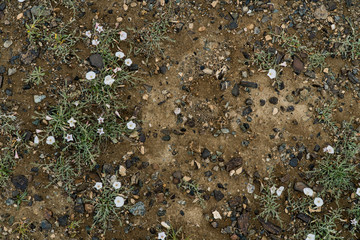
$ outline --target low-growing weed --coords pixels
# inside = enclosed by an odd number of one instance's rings
[[[205,201],[203,197],[203,190],[201,190],[199,184],[198,184],[194,181],[183,181],[178,185],[182,188],[187,191],[190,195],[195,196],[202,208],[205,208]]]
[[[45,77],[45,72],[42,70],[40,66],[39,67],[35,67],[34,69],[24,81],[29,84],[31,84],[40,85],[43,81],[44,75]]]

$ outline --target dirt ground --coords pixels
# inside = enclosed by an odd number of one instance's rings
[[[34,6],[46,6],[59,24],[75,19],[69,26],[78,34],[93,28],[94,21],[106,27],[126,31],[133,46],[137,47],[136,31],[159,19],[157,13],[173,12],[166,35],[170,40],[160,41],[164,54],[152,52],[147,61],[143,54],[131,55],[131,60],[139,66],[134,73],[138,80],[118,89],[118,98],[126,108],[119,110],[124,119],[135,119],[138,126],[135,132],[122,138],[116,143],[102,142],[95,168],[84,167],[80,175],[76,176],[74,189],[68,194],[59,184],[50,184],[52,179],[45,167],[37,165],[57,158],[58,151],[44,142],[20,152],[9,178],[1,187],[0,222],[0,239],[158,239],[158,232],[166,232],[169,239],[306,239],[296,233],[313,231],[312,225],[299,219],[298,212],[290,210],[289,195],[302,200],[304,193],[294,190],[294,183],[303,182],[320,194],[321,184],[307,174],[325,155],[322,149],[328,145],[334,145],[337,138],[325,124],[321,123],[317,109],[336,99],[336,106],[332,110],[332,119],[339,126],[344,121],[353,120],[355,132],[359,130],[359,84],[349,80],[348,72],[353,71],[359,79],[359,51],[354,59],[337,55],[332,40],[333,36],[351,34],[348,22],[342,16],[352,19],[353,29],[358,29],[360,4],[358,0],[336,1],[280,1],[200,1],[113,1],[105,0],[76,2],[75,10],[65,7],[62,1],[0,1],[7,6],[0,10],[1,64],[6,70],[0,74],[0,94],[2,113],[15,113],[19,123],[18,132],[30,131],[34,136],[37,129],[45,128],[44,122],[37,126],[33,124],[37,112],[46,112],[60,101],[58,92],[61,88],[71,92],[83,91],[81,79],[93,68],[89,63],[92,48],[84,41],[76,42],[77,56],[64,63],[49,50],[46,45],[40,46],[39,55],[27,65],[21,59],[31,46],[25,25],[31,23],[30,9]],[[85,200],[95,195],[93,185],[105,177],[104,163],[113,167],[111,172],[133,187],[124,211],[121,212],[122,227],[115,220],[106,232],[97,225],[92,229],[94,210]],[[309,214],[312,220],[322,217],[336,208],[349,209],[355,201],[352,195],[359,183],[357,176],[352,181],[352,190],[346,189],[338,201],[327,190],[321,195],[327,204],[317,212]],[[285,190],[277,200],[281,223],[274,217],[262,223],[259,216],[264,207],[261,197],[270,185],[269,178],[277,186],[284,186]],[[284,53],[280,63],[286,62],[288,66],[276,68],[278,76],[275,80],[269,78],[267,69],[262,69],[254,60],[255,53],[270,48]],[[289,36],[297,36],[303,46],[315,48],[307,53],[300,46],[292,53],[271,35],[279,27]],[[350,215],[345,213],[336,222],[335,229],[343,239],[359,239],[358,230],[350,231]],[[325,58],[324,68],[313,68],[314,77],[309,77],[309,54],[326,49],[331,54]],[[26,89],[23,81],[33,69],[39,66],[45,70],[44,82]],[[22,192],[14,185],[12,179],[23,174],[28,180],[26,196],[20,204],[11,202]],[[136,202],[143,202],[146,210],[145,216],[135,216],[128,211]],[[124,176],[119,176],[118,169],[136,156],[140,160],[128,167]],[[183,182],[197,183],[199,189],[183,189]],[[176,237],[171,235],[162,222],[180,231]],[[84,199],[85,211],[78,211],[76,207],[78,198]],[[302,67],[298,75],[294,56],[301,58]],[[315,13],[323,5],[327,17],[318,17]],[[65,226],[59,225],[59,218],[66,215],[70,216]],[[34,95],[47,95],[41,103],[34,103]],[[257,88],[244,87],[243,81],[257,83]],[[19,229],[20,223],[29,223],[24,234]],[[319,233],[316,239],[338,239]],[[8,144],[9,139],[2,135],[1,146]],[[11,47],[2,47],[7,40],[12,40]],[[12,67],[18,70],[13,75],[7,73]],[[355,155],[352,164],[357,165],[360,159]],[[214,211],[221,214],[221,219],[215,219]],[[44,227],[43,220],[51,224],[50,228]],[[234,166],[230,161],[241,158]],[[72,227],[71,222],[79,222],[78,226]],[[204,148],[210,153],[204,158]],[[129,45],[123,52],[131,52]],[[296,157],[296,165],[289,164]],[[316,37],[309,37],[314,30]],[[335,76],[331,83],[328,76]],[[35,195],[40,196],[42,200],[36,200]],[[34,43],[38,46],[44,39]],[[182,112],[175,114],[178,107]],[[251,185],[255,190],[249,191]]]

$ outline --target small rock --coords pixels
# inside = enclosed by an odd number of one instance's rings
[[[258,88],[258,84],[253,82],[245,81],[240,81],[240,86],[251,88]]]
[[[166,135],[162,137],[162,140],[165,141],[170,141],[171,138],[170,135]]]
[[[97,54],[92,54],[89,58],[89,59],[91,66],[101,69],[105,66],[104,65],[102,57],[100,54],[96,53]]]
[[[1,65],[0,68],[0,74],[4,74],[6,72],[6,68],[5,67]]]
[[[52,224],[47,220],[42,220],[41,225],[41,229],[44,230],[50,230],[52,228]]]
[[[272,234],[273,234],[277,235],[281,233],[281,228],[278,226],[270,222],[264,220],[263,218],[259,217],[258,218],[258,219],[262,225],[264,229]]]
[[[231,92],[234,97],[238,97],[240,92],[239,91],[239,87],[240,87],[238,83],[235,83],[233,88]]]
[[[292,66],[294,70],[294,71],[296,74],[300,74],[304,69],[304,64],[301,60],[300,58],[295,55],[293,59],[293,63]]]
[[[8,48],[12,45],[13,41],[11,40],[6,40],[4,43],[4,47],[7,48]]]
[[[23,191],[25,191],[28,186],[28,179],[23,175],[16,175],[18,176],[14,176],[11,180],[11,181],[15,187],[15,188],[19,189]]]
[[[162,74],[165,74],[167,71],[167,67],[165,66],[161,66],[159,70],[161,71],[158,71]]]
[[[238,25],[236,21],[232,21],[229,25],[229,27],[228,25],[229,30],[233,30],[239,27],[238,26]]]
[[[306,76],[310,78],[315,79],[316,76],[314,71],[308,70],[304,73],[305,75]]]
[[[301,192],[303,192],[303,189],[308,187],[305,183],[301,182],[296,182],[294,185],[294,190]]]
[[[17,72],[16,68],[9,68],[8,71],[8,76],[10,76],[16,73]]]
[[[211,224],[213,228],[217,228],[219,224],[216,222],[212,222]]]
[[[242,116],[246,116],[250,114],[253,110],[252,110],[251,106],[249,106],[245,108],[242,113]]]
[[[246,211],[246,213],[241,214],[239,218],[237,220],[238,226],[242,234],[247,235],[248,228],[250,224],[249,223],[249,215]]]
[[[201,157],[204,159],[208,158],[209,156],[210,158],[210,154],[211,154],[209,150],[206,148],[204,148],[201,153]]]
[[[249,194],[252,194],[255,190],[255,186],[253,184],[249,183],[247,185],[247,190]]]
[[[34,101],[35,103],[39,103],[47,97],[44,95],[34,95]]]
[[[144,216],[146,211],[144,203],[140,201],[141,202],[137,202],[134,206],[129,209],[130,213],[131,213],[135,216]]]
[[[309,223],[310,223],[312,219],[309,215],[302,213],[300,213],[296,215],[297,218],[308,224]]]
[[[295,167],[298,165],[298,158],[292,158],[289,163],[290,166]]]
[[[359,79],[351,72],[349,70],[348,75],[348,79],[349,79],[351,83],[356,84],[360,83]]]
[[[6,90],[5,88],[5,94],[8,96],[12,96],[13,94],[11,89],[7,88]]]
[[[234,158],[233,158],[225,164],[226,170],[226,171],[230,172],[232,170],[236,169],[242,165],[242,158],[240,157],[236,157]]]
[[[29,64],[31,63],[39,56],[40,52],[37,48],[33,47],[30,47],[26,52],[21,54],[21,58],[19,59],[25,64]]]
[[[43,201],[43,197],[37,194],[34,195],[34,200],[37,201]]]
[[[120,165],[119,170],[119,171],[120,176],[124,176],[122,177],[126,176],[126,168],[124,166]]]
[[[315,10],[314,14],[315,18],[319,20],[323,20],[327,19],[328,15],[328,12],[325,6],[323,5],[320,6],[320,7]]]
[[[60,226],[64,226],[63,227],[68,225],[68,221],[69,215],[65,215],[58,218],[59,227]]]
[[[217,201],[221,201],[224,197],[224,194],[219,190],[214,190],[213,192],[215,200]]]
[[[222,219],[221,214],[216,210],[212,212],[214,219]]]
[[[103,166],[103,172],[107,174],[113,174],[114,170],[114,168],[111,164],[107,163],[106,162]]]
[[[8,198],[5,202],[7,206],[11,206],[11,205],[15,204],[15,202],[12,198]]]
[[[271,97],[269,100],[270,103],[275,105],[276,104],[278,103],[278,98],[276,97]]]

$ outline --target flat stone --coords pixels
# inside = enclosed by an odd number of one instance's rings
[[[226,171],[231,172],[229,171],[234,170],[236,169],[242,165],[242,158],[240,157],[235,157],[233,158],[225,164],[226,170]]]
[[[320,6],[320,7],[315,10],[314,14],[315,18],[319,20],[323,20],[327,19],[328,15],[328,12],[325,6],[323,5]]]
[[[217,201],[221,201],[224,197],[224,194],[219,190],[214,190],[213,192],[215,200]]]
[[[298,164],[298,158],[292,158],[289,163],[290,166],[292,167],[296,167]]]
[[[264,218],[258,217],[258,219],[265,230],[272,234],[273,234],[277,235],[281,233],[281,228],[278,226],[268,221],[266,221],[263,219]]]
[[[304,69],[304,64],[300,58],[295,55],[293,59],[293,63],[292,65],[293,69],[296,74],[300,74]]]
[[[63,226],[63,227],[68,225],[68,221],[69,215],[62,215],[64,216],[60,216],[58,219],[59,226]]]
[[[9,68],[8,71],[8,76],[10,76],[16,73],[17,72],[16,68]]]
[[[204,159],[208,158],[209,156],[210,158],[210,154],[211,154],[209,150],[206,148],[204,148],[201,153],[201,157]]]
[[[47,220],[42,220],[41,225],[41,229],[44,230],[50,230],[52,228],[52,224]]]
[[[35,59],[39,57],[40,52],[39,49],[38,49],[34,47],[30,47],[26,52],[21,54],[20,59],[22,63],[27,64],[31,64]]]
[[[244,81],[240,81],[240,86],[251,88],[258,88],[258,84],[254,82]]]
[[[312,219],[309,215],[302,213],[300,213],[296,215],[296,217],[306,223],[310,223]]]
[[[5,48],[9,48],[13,43],[13,41],[11,40],[7,40],[4,42],[4,46]]]
[[[91,66],[101,69],[105,66],[104,65],[102,57],[100,54],[96,53],[97,54],[92,54],[89,58],[89,59]]]
[[[39,103],[47,97],[44,95],[34,95],[34,101],[35,103]]]
[[[239,90],[239,86],[240,87],[238,83],[235,83],[233,88],[231,92],[234,97],[238,97],[240,92]]]
[[[15,188],[19,189],[23,191],[25,191],[28,186],[28,179],[23,175],[18,175],[14,176],[11,180],[11,181],[15,187]]]
[[[144,203],[140,201],[141,202],[137,202],[134,206],[130,208],[129,212],[135,216],[144,216],[146,211]]]
[[[301,192],[303,192],[303,189],[308,187],[305,183],[301,182],[296,182],[294,185],[294,190]]]

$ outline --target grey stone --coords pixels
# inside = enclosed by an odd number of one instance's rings
[[[131,214],[133,214],[135,216],[144,216],[146,211],[144,203],[140,201],[141,202],[138,202],[129,210]]]

